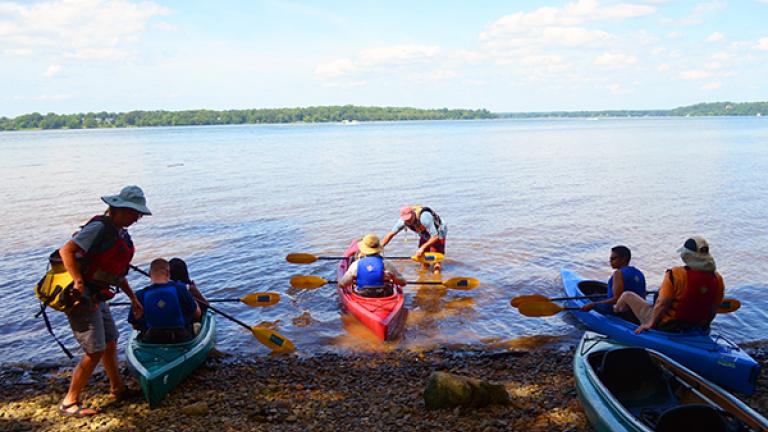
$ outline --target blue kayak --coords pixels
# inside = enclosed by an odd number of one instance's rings
[[[572,312],[575,317],[591,330],[606,335],[623,344],[653,349],[666,355],[704,377],[715,383],[746,395],[750,395],[754,392],[760,369],[759,364],[737,345],[721,335],[699,331],[693,332],[674,333],[651,330],[635,335],[636,324],[616,316],[604,315],[595,311],[584,312],[576,310]],[[566,295],[570,297],[601,294],[606,294],[607,286],[604,282],[583,279],[573,272],[563,269],[561,274]],[[581,307],[590,301],[586,300],[568,300],[569,307]]]

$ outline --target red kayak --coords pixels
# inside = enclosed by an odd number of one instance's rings
[[[350,313],[374,333],[379,340],[386,341],[397,339],[403,332],[407,315],[407,310],[404,306],[404,296],[402,286],[395,286],[393,295],[385,297],[363,297],[354,292],[353,286],[345,289],[338,285],[338,290],[342,304],[345,310]],[[341,280],[349,266],[354,260],[354,255],[358,251],[357,241],[353,241],[345,253],[337,268],[337,280]]]

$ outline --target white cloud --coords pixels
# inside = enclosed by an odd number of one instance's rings
[[[440,69],[426,73],[418,73],[412,76],[414,80],[421,81],[441,81],[454,79],[460,76],[456,71]]]
[[[672,39],[677,39],[681,37],[682,37],[682,33],[678,31],[673,31],[666,34],[667,38]]]
[[[721,51],[714,54],[710,57],[713,61],[717,61],[719,62],[731,60],[732,56],[726,52]]]
[[[660,64],[657,68],[658,71],[661,72],[666,72],[670,70],[670,66],[667,64]]]
[[[669,22],[672,24],[681,25],[697,25],[703,23],[706,16],[719,11],[724,10],[727,6],[724,2],[718,1],[713,1],[711,2],[697,4],[689,15],[681,19]]]
[[[709,72],[701,70],[687,70],[689,71],[684,71],[679,74],[680,78],[684,80],[697,80],[706,78],[710,76]]]
[[[701,89],[706,90],[713,90],[721,88],[721,86],[722,86],[720,82],[708,82],[701,87]]]
[[[49,66],[43,74],[44,77],[49,78],[54,76],[58,74],[61,70],[61,66],[57,64],[56,64]]]
[[[714,32],[708,36],[706,40],[710,42],[719,42],[723,40],[724,39],[724,35],[722,33],[718,32]]]
[[[606,52],[596,58],[593,63],[596,65],[613,67],[617,67],[631,65],[637,63],[637,59],[634,56],[619,52]]]
[[[0,4],[0,45],[4,46],[4,52],[22,52],[28,50],[38,54],[58,55],[80,59],[118,59],[127,57],[129,48],[139,40],[151,18],[170,13],[169,9],[148,1],[135,3],[124,0],[51,0],[28,5],[8,2]]]
[[[395,72],[399,73],[404,69],[410,69],[432,61],[440,54],[440,47],[432,45],[393,45],[362,50],[353,58],[344,58],[331,61],[320,65],[315,68],[315,74],[322,79],[331,80],[343,78],[347,79],[351,76],[366,74],[387,74]]]
[[[755,47],[755,49],[762,50],[768,50],[768,37],[765,37],[760,39]]]

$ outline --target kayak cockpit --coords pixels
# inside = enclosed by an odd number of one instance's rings
[[[621,347],[602,351],[595,351],[587,355],[589,366],[612,399],[619,404],[638,421],[651,430],[658,431],[705,430],[715,432],[728,432],[762,430],[762,425],[755,423],[752,416],[710,384],[684,370],[656,353],[637,347]]]

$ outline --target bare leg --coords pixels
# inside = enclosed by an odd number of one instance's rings
[[[113,395],[119,393],[125,390],[125,385],[119,373],[117,355],[117,341],[111,341],[106,343],[106,349],[102,360],[102,364],[110,382],[110,391]]]
[[[61,404],[68,405],[73,404],[79,401],[82,391],[102,357],[104,353],[103,351],[92,353],[86,353],[78,364],[73,372],[72,379],[68,391]],[[95,410],[84,409],[83,414],[95,413]],[[69,411],[73,412],[77,410],[77,406],[72,406]]]
[[[613,310],[618,313],[630,310],[640,322],[645,322],[652,310],[652,306],[648,304],[645,300],[634,292],[626,291],[619,298]]]

